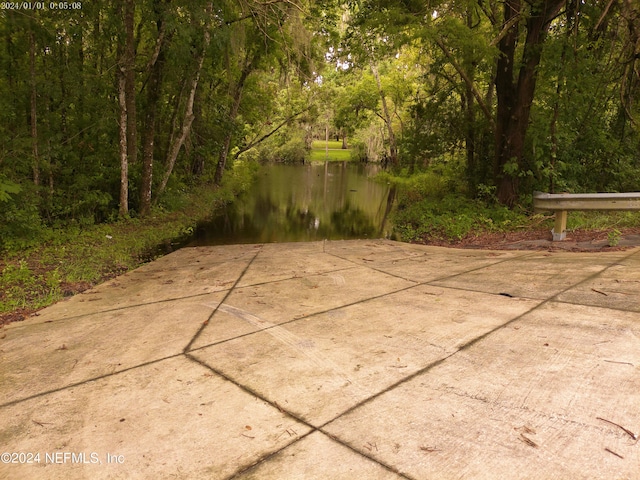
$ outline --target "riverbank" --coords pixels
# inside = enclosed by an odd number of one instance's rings
[[[226,204],[234,200],[239,193],[250,187],[255,170],[250,168],[231,173],[226,177],[222,187],[204,184],[197,187],[182,197],[173,211],[156,210],[148,217],[142,219],[132,218],[112,223],[86,226],[70,225],[57,229],[49,229],[46,236],[47,240],[27,249],[2,252],[0,258],[0,326],[10,322],[22,320],[38,310],[140,266],[180,247],[191,235],[198,224],[210,218]]]
[[[50,230],[48,239],[28,249],[4,252],[0,258],[0,325],[22,320],[38,310],[142,265],[179,247],[193,233],[195,226],[211,217],[225,204],[233,201],[238,193],[251,187],[254,170],[247,169],[243,173],[229,174],[222,189],[203,185],[184,197],[173,212],[157,210],[146,219],[129,219],[110,224],[86,226],[69,225],[63,229]],[[551,216],[527,215],[525,211],[515,211],[485,202],[470,200],[461,196],[443,194],[445,188],[435,181],[423,178],[420,182],[402,186],[393,216],[394,231],[393,238],[404,242],[464,248],[502,250],[541,250],[608,251],[640,245],[640,215],[628,212],[610,214],[572,212],[569,219],[569,233],[567,242],[551,242],[550,231],[554,223]],[[294,212],[300,228],[307,229],[310,220],[299,212],[308,212],[309,204],[287,207],[286,212]],[[281,230],[281,221],[263,216],[256,229],[262,229],[265,223]],[[358,191],[370,191],[363,187],[349,188],[348,196],[351,202]],[[318,239],[330,238],[324,230],[318,232]],[[284,184],[300,185],[298,181],[285,180]],[[367,231],[359,221],[357,231]],[[305,198],[301,193],[286,198]],[[362,234],[352,238],[363,238],[371,236]],[[342,217],[354,218],[342,211]],[[282,201],[274,199],[274,206]],[[379,204],[369,201],[365,204]]]

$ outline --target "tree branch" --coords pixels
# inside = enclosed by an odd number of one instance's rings
[[[310,109],[308,107],[288,117],[284,120],[275,128],[266,134],[259,138],[254,139],[234,154],[234,159],[236,159],[243,153],[249,150],[262,142],[273,135],[283,127],[299,116]]]
[[[510,29],[522,19],[522,14],[520,13],[513,17],[506,23],[504,25],[500,33],[490,43],[491,46],[495,46],[506,36]]]
[[[608,13],[611,7],[615,0],[609,0],[608,4],[607,5],[603,11],[597,23],[594,28],[594,31],[598,31],[601,24]]]
[[[447,58],[451,64],[459,74],[467,85],[471,90],[485,116],[492,126],[495,127],[495,121],[489,109],[477,88],[464,70],[458,65],[453,56],[444,43],[441,38],[436,38],[435,41]]]

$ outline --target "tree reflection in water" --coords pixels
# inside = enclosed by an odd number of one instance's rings
[[[388,186],[373,181],[371,177],[378,171],[378,166],[344,162],[306,165],[272,165],[263,167],[254,186],[248,192],[226,208],[223,214],[198,228],[192,245],[217,245],[221,244],[308,241],[327,239],[377,238],[385,236],[386,222],[390,208],[395,198],[395,191]]]

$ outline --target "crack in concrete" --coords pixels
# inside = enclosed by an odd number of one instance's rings
[[[183,348],[183,354],[189,352],[192,346],[196,341],[208,325],[210,320],[211,320],[219,308],[230,295],[234,290],[250,267],[258,256],[262,250],[261,246],[255,253],[252,259],[248,263],[243,270],[234,283],[221,300],[216,308],[214,308],[212,312],[209,316],[207,320],[203,323],[187,345]]]

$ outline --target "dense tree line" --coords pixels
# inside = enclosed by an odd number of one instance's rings
[[[311,32],[322,32],[329,17],[311,14],[322,5],[301,1],[211,0],[107,0],[96,2],[76,2],[77,8],[65,10],[0,10],[0,220],[3,236],[17,235],[42,223],[53,224],[72,221],[88,223],[107,221],[131,215],[148,215],[153,205],[171,197],[171,192],[183,190],[195,179],[210,178],[220,183],[230,158],[269,137],[270,131],[300,116],[301,103],[284,97],[302,97],[302,85],[311,78],[315,61],[321,57],[323,35],[314,37]]]
[[[144,216],[198,179],[220,183],[228,166],[242,156],[295,160],[303,158],[314,132],[329,131],[352,145],[362,159],[381,160],[409,172],[427,168],[448,174],[466,194],[492,196],[510,207],[535,189],[555,191],[615,191],[640,189],[640,7],[631,0],[456,0],[452,1],[332,0],[108,0],[78,3],[77,10],[0,10],[0,228],[2,236],[23,235],[43,224],[103,222],[131,215]]]
[[[364,109],[378,122],[390,162],[413,170],[421,165],[464,172],[467,193],[495,196],[501,203],[511,206],[536,189],[551,191],[619,191],[640,189],[640,6],[631,0],[599,0],[584,2],[573,0],[482,0],[430,1],[352,0],[346,22],[343,48],[335,57],[352,64],[339,79],[341,101],[335,107],[336,128],[359,127]]]

